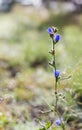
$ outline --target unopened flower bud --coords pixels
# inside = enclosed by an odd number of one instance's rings
[[[60,34],[56,34],[55,36],[54,34],[54,40],[56,43],[59,42],[59,41],[61,38]]]

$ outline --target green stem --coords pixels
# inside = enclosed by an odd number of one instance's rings
[[[57,89],[57,77],[55,75],[55,89],[54,87],[55,93],[56,103],[55,107],[55,111],[57,111],[57,104],[58,100]],[[55,72],[56,72],[56,65],[55,54],[53,54],[53,64]],[[53,39],[53,50],[55,50],[55,43]]]
[[[55,101],[56,99],[55,104],[55,111],[60,119],[61,119],[61,116],[58,110],[58,94],[57,89],[58,77],[55,76],[55,86],[54,84],[55,88],[54,87],[55,95]],[[56,61],[55,54],[53,54],[53,66],[56,73]],[[61,126],[63,130],[65,130],[65,126],[62,120],[61,122]],[[55,49],[55,43],[53,39],[53,52]]]
[[[55,54],[53,54],[53,63],[55,71],[56,71],[56,65],[55,58]],[[55,43],[53,39],[53,50],[55,50]]]

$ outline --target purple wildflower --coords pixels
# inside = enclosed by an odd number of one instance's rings
[[[60,75],[60,70],[56,70],[54,73],[55,77],[59,77]]]
[[[49,27],[47,30],[48,34],[54,34],[53,28]]]
[[[56,34],[55,36],[54,34],[54,40],[55,42],[59,42],[59,41],[61,38],[60,34]]]
[[[61,119],[57,119],[55,123],[56,123],[57,126],[61,125],[61,121],[63,121]]]

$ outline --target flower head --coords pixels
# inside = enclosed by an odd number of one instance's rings
[[[56,43],[59,42],[59,41],[61,38],[60,34],[56,34],[55,36],[54,34],[54,40]]]
[[[47,30],[48,34],[54,34],[53,28],[51,27],[50,26]]]
[[[53,40],[54,35],[54,31],[52,27],[49,27],[47,30],[48,33]]]
[[[56,70],[54,73],[55,77],[59,77],[60,75],[60,70]]]
[[[63,121],[61,119],[57,119],[55,123],[56,123],[57,126],[61,125],[61,121]]]

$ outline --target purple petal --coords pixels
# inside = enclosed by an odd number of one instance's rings
[[[54,40],[55,42],[59,42],[59,41],[61,38],[60,34],[56,34],[55,36],[54,34]]]
[[[60,75],[60,70],[56,70],[54,73],[55,77],[59,77]]]
[[[50,26],[47,30],[48,34],[54,34],[53,30]]]
[[[59,120],[55,120],[57,121],[55,122],[57,126],[61,125],[61,119],[57,119]]]

